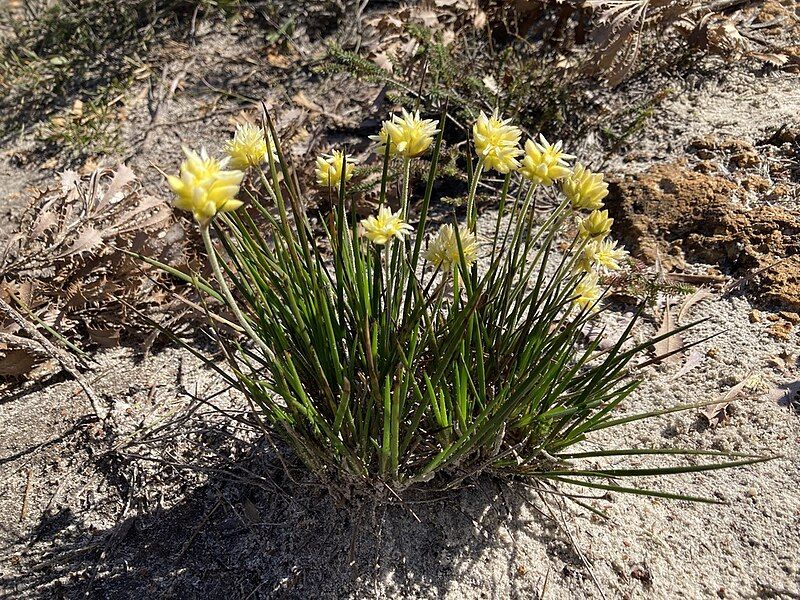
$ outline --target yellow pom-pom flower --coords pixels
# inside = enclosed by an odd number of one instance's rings
[[[411,226],[405,223],[401,216],[403,210],[398,210],[395,214],[388,207],[380,207],[379,211],[377,216],[371,216],[361,221],[365,236],[376,245],[385,245],[394,238],[402,239],[407,235],[413,231]]]
[[[444,270],[455,271],[459,266],[461,261],[458,244],[460,238],[461,248],[466,266],[472,265],[477,259],[478,251],[475,234],[466,227],[459,227],[457,239],[454,225],[446,224],[440,228],[426,250],[425,257],[433,266]]]
[[[264,132],[262,128],[248,123],[237,126],[233,138],[227,142],[225,150],[229,157],[231,166],[236,169],[243,170],[251,166],[258,166],[268,161],[268,153],[272,151],[273,157],[277,160],[274,145],[271,140],[268,142]]]
[[[227,212],[239,208],[243,203],[236,199],[244,173],[238,170],[226,170],[228,159],[219,160],[209,157],[205,149],[201,149],[199,154],[184,147],[183,151],[187,159],[180,165],[180,177],[168,176],[168,182],[176,197],[173,204],[176,208],[191,212],[199,223],[206,223],[219,212]]]
[[[581,238],[593,240],[603,240],[609,233],[614,220],[608,217],[608,210],[594,210],[586,217],[579,222],[578,231]]]
[[[438,131],[435,121],[420,118],[419,112],[410,113],[404,109],[401,116],[394,115],[391,120],[384,121],[378,134],[369,138],[378,143],[377,152],[382,155],[386,150],[387,140],[390,144],[389,153],[392,156],[400,156],[406,158],[413,158],[421,155],[430,147],[433,141],[433,137]]]
[[[603,180],[603,174],[593,173],[581,164],[577,163],[572,174],[562,182],[562,191],[575,210],[598,210],[604,205],[602,201],[608,194],[608,183]]]
[[[342,151],[334,151],[330,154],[321,156],[316,159],[316,169],[315,169],[317,184],[321,187],[328,187],[337,188],[342,180],[343,170],[343,166],[346,164],[344,176],[345,183],[352,178],[354,166],[350,156],[346,156]]]
[[[598,276],[594,273],[587,273],[577,284],[573,292],[573,304],[581,308],[595,307],[602,294],[601,290],[598,283]]]
[[[620,262],[626,258],[627,252],[615,241],[610,239],[606,239],[601,241],[591,241],[586,244],[576,264],[576,270],[589,271],[596,267],[600,267],[609,271],[615,271],[621,268]]]
[[[511,119],[502,120],[496,110],[491,117],[487,117],[485,113],[481,112],[473,128],[473,135],[476,152],[487,170],[493,169],[503,174],[519,168],[520,164],[517,158],[523,151],[518,147],[521,134],[520,128],[510,125]]]
[[[602,240],[604,241],[594,243],[594,263],[611,271],[615,271],[621,268],[620,262],[626,258],[627,254],[624,248],[618,246],[616,241],[609,239]]]
[[[551,186],[554,181],[567,177],[571,174],[567,161],[576,158],[562,151],[562,142],[558,140],[555,144],[551,144],[540,133],[539,142],[532,140],[527,141],[524,148],[525,153],[520,171],[523,176],[535,184],[546,186]]]

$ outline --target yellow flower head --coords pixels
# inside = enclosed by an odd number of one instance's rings
[[[354,166],[350,156],[345,156],[343,152],[339,151],[334,151],[329,155],[325,155],[319,156],[316,160],[316,174],[317,184],[322,187],[326,187],[338,188],[342,178],[343,164],[344,166],[346,161],[346,172],[344,176],[345,183],[352,178]]]
[[[401,209],[394,213],[387,207],[380,207],[379,211],[377,216],[371,216],[361,221],[366,237],[370,239],[375,245],[385,245],[394,237],[401,239],[413,231],[412,227],[403,221],[401,217]]]
[[[592,273],[587,273],[577,284],[573,292],[573,304],[580,308],[595,307],[596,309],[596,304],[603,294],[598,283],[598,278],[596,274]]]
[[[273,157],[277,160],[274,145],[271,138],[269,144],[262,128],[248,123],[237,126],[233,138],[227,142],[225,149],[231,161],[231,166],[236,169],[243,170],[251,166],[259,166],[268,160],[268,152],[272,151]]]
[[[575,166],[573,173],[562,182],[562,190],[574,209],[596,210],[604,206],[602,201],[608,194],[608,183],[603,181],[603,174],[593,173],[578,162]]]
[[[389,155],[394,156],[401,156],[407,158],[413,158],[421,155],[429,148],[433,141],[433,136],[438,132],[435,121],[426,119],[421,119],[418,111],[413,113],[402,110],[402,116],[394,115],[391,120],[384,121],[378,134],[369,138],[378,143],[377,152],[381,154],[385,152],[387,141],[390,142]]]
[[[598,281],[597,274],[589,272],[577,284],[573,292],[573,303],[581,308],[585,308],[595,305],[600,298],[602,294]]]
[[[594,261],[597,265],[601,266],[608,270],[615,271],[621,268],[620,263],[628,255],[624,248],[618,246],[616,241],[610,239],[606,239],[600,242],[595,242]]]
[[[458,242],[454,226],[449,223],[440,228],[428,247],[425,257],[434,267],[454,271],[459,267],[461,259],[459,252]],[[460,227],[458,231],[458,238],[460,239],[465,265],[470,266],[477,260],[478,252],[475,234],[466,227]]]
[[[496,110],[491,117],[487,117],[485,113],[481,112],[473,128],[473,133],[475,148],[478,155],[483,161],[484,167],[488,170],[494,169],[503,174],[519,168],[520,164],[516,157],[523,152],[518,146],[521,135],[520,128],[510,125],[511,119],[501,120]]]
[[[583,239],[600,240],[604,239],[609,233],[614,220],[608,217],[608,210],[594,210],[586,217],[579,222],[578,228],[579,234]]]
[[[616,241],[610,239],[606,239],[601,241],[591,241],[586,244],[576,264],[576,269],[585,271],[589,271],[598,266],[610,271],[615,271],[621,268],[620,263],[628,254],[623,248],[619,247]]]
[[[562,152],[562,141],[551,144],[540,134],[540,141],[528,140],[524,146],[525,154],[520,171],[523,176],[535,184],[540,184],[544,186],[551,186],[555,180],[561,179],[571,174],[567,161],[576,157]]]
[[[183,151],[187,159],[181,164],[179,177],[167,176],[168,182],[176,197],[173,203],[176,208],[192,212],[196,220],[201,223],[207,222],[219,212],[227,212],[239,208],[243,203],[235,198],[245,173],[238,170],[225,170],[229,159],[218,160],[209,157],[204,147],[199,154],[184,147]]]

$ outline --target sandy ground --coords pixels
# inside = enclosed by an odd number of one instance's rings
[[[695,367],[681,374],[682,364],[648,367],[641,372],[643,383],[623,410],[637,412],[718,397],[747,377],[752,383],[732,404],[728,420],[710,429],[696,409],[611,431],[589,443],[628,447],[680,447],[782,455],[771,462],[745,468],[640,482],[656,489],[701,495],[725,502],[715,505],[652,499],[613,493],[586,501],[609,516],[606,520],[555,495],[543,500],[521,485],[502,487],[482,478],[459,492],[409,496],[406,505],[380,508],[333,500],[295,465],[288,478],[266,439],[235,420],[246,406],[188,353],[166,347],[143,359],[127,348],[98,353],[89,377],[113,414],[105,428],[90,419],[90,407],[76,384],[51,368],[42,369],[37,379],[8,387],[0,399],[0,597],[17,598],[626,598],[800,598],[800,415],[775,388],[784,385],[796,392],[800,341],[795,331],[782,341],[770,333],[769,310],[753,314],[756,299],[718,291],[691,309],[690,317],[709,319],[692,331],[688,340],[720,334],[693,349]],[[681,152],[685,142],[696,134],[721,131],[752,140],[798,118],[800,83],[795,75],[761,76],[731,73],[697,85],[686,95],[668,102],[647,126],[641,145],[650,155],[614,165],[621,170],[637,170]],[[188,91],[158,114],[158,122],[174,124],[138,147],[133,132],[143,128],[133,117],[128,134],[137,151],[130,163],[144,171],[149,163],[177,164],[179,140],[210,143],[231,126],[226,117],[191,123],[202,99]],[[46,180],[48,169],[20,169],[8,151],[0,160],[0,187],[13,214],[28,185]],[[203,49],[194,48],[192,82],[204,74]],[[634,332],[642,339],[652,336],[659,323],[645,318]],[[618,329],[627,317],[621,308],[606,316],[610,329]],[[368,90],[352,103],[371,101]],[[224,52],[225,39],[211,41]],[[337,94],[333,86],[319,94]]]

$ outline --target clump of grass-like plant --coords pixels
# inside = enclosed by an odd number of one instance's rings
[[[384,161],[379,213],[361,221],[346,200],[353,164],[341,150],[317,158],[317,184],[336,197],[334,215],[315,232],[304,210],[303,193],[268,118],[262,126],[241,126],[227,146],[224,161],[187,150],[179,177],[168,177],[178,208],[191,211],[199,226],[214,275],[213,280],[171,270],[226,307],[244,341],[221,340],[232,367],[218,371],[247,396],[259,418],[280,434],[308,468],[323,478],[362,491],[391,489],[395,493],[443,474],[452,483],[482,472],[520,475],[550,485],[561,483],[671,497],[690,497],[623,485],[619,478],[703,470],[756,462],[756,457],[707,452],[620,448],[578,452],[574,447],[596,431],[650,417],[657,413],[620,416],[616,408],[638,385],[630,371],[631,362],[648,345],[629,342],[635,318],[611,349],[600,349],[599,338],[586,343],[584,333],[601,308],[604,274],[621,267],[625,254],[609,237],[612,221],[601,208],[607,187],[601,174],[591,172],[542,136],[520,147],[521,130],[495,115],[481,115],[475,125],[465,223],[454,220],[432,231],[429,210],[445,120],[438,123],[407,112],[384,123],[375,139]],[[607,456],[703,453],[715,461],[664,468],[600,468],[592,462]],[[493,170],[504,178],[489,232],[477,230],[476,190],[482,177]],[[432,158],[424,196],[413,204],[409,189],[410,163],[428,152]],[[390,208],[386,199],[390,162],[397,161],[401,175],[399,205]],[[537,203],[551,207],[541,224],[533,214]],[[253,185],[240,186],[246,176]]]

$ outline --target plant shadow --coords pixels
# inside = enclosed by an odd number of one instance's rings
[[[0,573],[0,591],[16,598],[345,598],[443,597],[456,583],[471,580],[473,570],[501,545],[506,559],[493,581],[482,580],[484,597],[508,596],[507,582],[520,574],[516,534],[523,528],[573,570],[585,568],[552,522],[547,526],[530,508],[533,496],[520,488],[481,476],[457,491],[418,490],[391,504],[337,499],[297,465],[285,469],[274,450],[262,443],[247,458],[222,461],[207,469],[205,481],[182,494],[174,503],[146,477],[121,491],[130,501],[114,525],[101,530],[84,523],[77,512],[64,507],[42,516],[26,537],[7,545],[20,561],[14,573]],[[119,487],[119,481],[131,482],[130,468],[136,461],[105,458],[96,463],[106,480]],[[163,496],[145,511],[144,496]],[[517,597],[537,598],[538,592]]]

